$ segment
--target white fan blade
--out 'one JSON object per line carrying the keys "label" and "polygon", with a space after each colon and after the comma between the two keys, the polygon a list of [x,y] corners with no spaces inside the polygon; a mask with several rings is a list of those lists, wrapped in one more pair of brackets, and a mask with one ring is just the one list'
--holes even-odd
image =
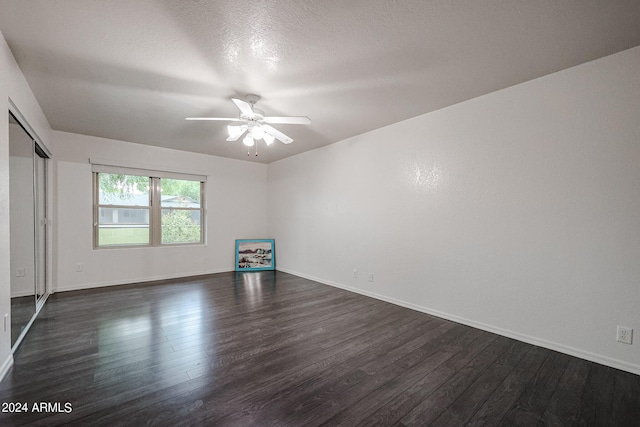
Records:
{"label": "white fan blade", "polygon": [[232,100],[241,112],[243,115],[252,117],[254,114],[251,104],[243,100],[232,98]]}
{"label": "white fan blade", "polygon": [[225,118],[205,117],[187,117],[186,120],[199,121],[242,121],[241,119],[237,118]]}
{"label": "white fan blade", "polygon": [[274,128],[269,125],[263,124],[262,127],[265,132],[271,135],[285,144],[290,144],[294,140],[291,138]]}
{"label": "white fan blade", "polygon": [[311,120],[305,116],[294,116],[292,117],[264,117],[264,122],[274,124],[311,124]]}
{"label": "white fan blade", "polygon": [[228,141],[236,141],[247,131],[248,127],[249,126],[243,125],[239,126],[235,126],[229,125],[231,126],[227,126],[229,137],[225,140]]}

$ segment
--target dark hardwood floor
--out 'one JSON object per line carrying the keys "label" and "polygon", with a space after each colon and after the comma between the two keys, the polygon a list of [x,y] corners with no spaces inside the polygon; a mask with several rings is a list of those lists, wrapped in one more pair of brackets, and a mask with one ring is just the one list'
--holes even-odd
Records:
{"label": "dark hardwood floor", "polygon": [[30,296],[14,297],[11,298],[11,340],[12,346],[23,331],[32,318],[36,311],[36,302],[35,295],[28,295]]}
{"label": "dark hardwood floor", "polygon": [[317,426],[398,425],[441,426],[486,425],[524,426],[533,425],[640,426],[640,376],[634,375],[279,272],[225,273],[184,279],[53,294],[15,355],[15,365],[0,385],[0,403],[27,403],[28,413],[0,413],[0,425],[124,425]]}

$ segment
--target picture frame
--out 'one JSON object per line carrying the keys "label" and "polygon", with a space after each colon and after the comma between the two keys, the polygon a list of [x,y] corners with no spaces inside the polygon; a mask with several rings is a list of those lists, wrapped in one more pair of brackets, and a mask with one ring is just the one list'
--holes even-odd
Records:
{"label": "picture frame", "polygon": [[235,252],[235,271],[264,271],[275,270],[275,239],[236,239]]}

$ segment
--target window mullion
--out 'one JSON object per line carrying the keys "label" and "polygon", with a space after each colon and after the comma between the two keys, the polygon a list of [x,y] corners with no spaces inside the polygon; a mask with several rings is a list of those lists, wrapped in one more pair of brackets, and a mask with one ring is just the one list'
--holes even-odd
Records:
{"label": "window mullion", "polygon": [[92,173],[93,195],[93,229],[92,227],[93,235],[93,245],[94,249],[99,247],[99,184],[98,173]]}
{"label": "window mullion", "polygon": [[201,223],[200,234],[200,243],[205,243],[205,227],[202,225],[206,223],[205,197],[204,183],[200,181],[200,210],[201,220],[200,218]]}
{"label": "window mullion", "polygon": [[161,197],[160,178],[151,178],[151,210],[152,220],[151,229],[153,246],[161,246]]}

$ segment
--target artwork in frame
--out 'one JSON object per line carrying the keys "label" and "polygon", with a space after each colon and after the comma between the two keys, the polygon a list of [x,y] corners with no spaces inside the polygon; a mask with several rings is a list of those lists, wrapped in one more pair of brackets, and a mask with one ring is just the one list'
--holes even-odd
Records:
{"label": "artwork in frame", "polygon": [[274,239],[238,239],[236,242],[236,248],[235,252],[236,256],[235,267],[235,271],[256,271],[275,270],[275,244]]}

